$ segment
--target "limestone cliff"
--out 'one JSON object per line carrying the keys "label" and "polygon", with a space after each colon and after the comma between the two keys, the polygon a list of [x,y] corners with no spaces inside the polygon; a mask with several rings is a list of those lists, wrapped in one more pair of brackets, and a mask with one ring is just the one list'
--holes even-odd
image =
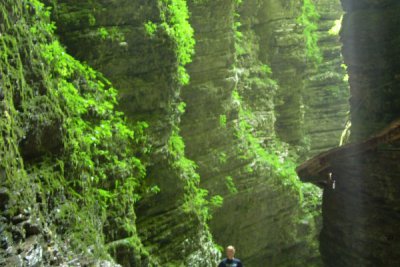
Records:
{"label": "limestone cliff", "polygon": [[[185,1],[153,1],[147,2],[133,1],[96,1],[92,2],[82,1],[71,5],[68,1],[58,1],[55,7],[61,39],[75,56],[88,62],[109,77],[120,90],[119,98],[120,106],[130,121],[144,120],[148,123],[148,141],[151,149],[147,163],[147,183],[158,187],[161,192],[151,197],[144,197],[138,204],[137,210],[139,235],[145,246],[149,248],[149,252],[157,254],[161,264],[196,266],[207,266],[212,265],[218,254],[213,244],[204,221],[208,214],[200,214],[203,209],[202,199],[205,192],[196,189],[198,175],[195,171],[195,164],[184,157],[184,144],[179,135],[180,116],[184,111],[184,104],[180,99],[180,88],[184,82],[180,72],[182,62],[179,53],[186,53],[190,56],[191,51],[181,51],[190,48],[191,28],[184,16],[187,11]],[[176,40],[178,31],[190,31],[183,36]],[[126,255],[127,251],[121,251],[120,255]],[[172,8],[168,5],[177,5]]]}
{"label": "limestone cliff", "polygon": [[[224,198],[224,206],[215,213],[210,223],[212,233],[220,244],[236,243],[241,256],[249,265],[260,266],[266,261],[273,266],[295,266],[299,264],[318,264],[318,253],[316,245],[313,241],[317,238],[319,226],[318,216],[312,213],[318,210],[318,199],[310,211],[300,206],[312,199],[318,190],[301,189],[297,191],[296,177],[290,181],[291,173],[280,174],[279,169],[289,169],[295,151],[308,155],[338,144],[346,116],[348,91],[344,78],[338,35],[328,34],[336,20],[340,20],[341,12],[340,2],[321,2],[317,7],[321,12],[320,40],[323,57],[320,67],[324,72],[318,78],[315,65],[307,63],[303,26],[298,21],[301,11],[301,3],[273,1],[243,1],[242,5],[234,1],[204,2],[190,5],[191,23],[195,30],[196,52],[193,62],[187,67],[192,81],[182,92],[187,111],[182,118],[182,134],[187,145],[188,154],[199,166],[199,172],[202,178],[201,185],[214,194],[221,194]],[[284,94],[299,98],[299,102],[281,101]],[[310,137],[314,142],[311,150],[301,141]],[[297,130],[299,140],[285,139],[285,135],[295,134]],[[319,130],[310,129],[311,121],[318,121]],[[277,141],[279,137],[292,144],[288,147]],[[299,194],[305,194],[305,201],[298,201]],[[319,98],[310,97],[317,90]],[[284,117],[284,110],[293,117]],[[339,117],[331,127],[327,125]],[[285,129],[282,124],[292,125]]]}
{"label": "limestone cliff", "polygon": [[[1,254],[5,260],[1,264],[21,264],[33,258],[44,265],[75,264],[142,266],[213,266],[221,256],[215,245],[233,244],[247,266],[316,266],[321,266],[317,238],[320,228],[320,190],[314,186],[301,184],[294,171],[295,162],[338,144],[346,118],[348,93],[337,34],[332,28],[340,23],[341,9],[339,1],[244,0],[148,0],[104,0],[84,1],[46,0],[49,10],[36,0],[23,0],[17,3],[7,0],[1,3],[1,44],[4,52],[0,58],[2,115],[0,125],[4,140],[0,143],[1,167]],[[55,33],[49,14],[58,28]]]}

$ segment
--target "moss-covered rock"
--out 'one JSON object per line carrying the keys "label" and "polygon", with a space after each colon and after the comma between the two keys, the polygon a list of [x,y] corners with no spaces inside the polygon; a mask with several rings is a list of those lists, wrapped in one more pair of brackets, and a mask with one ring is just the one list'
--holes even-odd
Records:
{"label": "moss-covered rock", "polygon": [[50,12],[40,1],[26,1],[3,1],[0,5],[2,20],[0,71],[2,94],[0,126],[2,136],[0,145],[3,197],[6,201],[1,211],[2,264],[17,266],[24,261],[28,266],[43,265],[50,266],[86,264],[101,265],[104,260],[111,260],[107,245],[120,237],[118,232],[122,232],[139,259],[148,257],[136,233],[134,205],[142,190],[146,190],[142,183],[144,175],[144,167],[136,155],[142,152],[143,145],[141,141],[143,124],[129,127],[121,113],[116,111],[116,91],[102,75],[68,55],[53,35],[54,26],[49,20]]}

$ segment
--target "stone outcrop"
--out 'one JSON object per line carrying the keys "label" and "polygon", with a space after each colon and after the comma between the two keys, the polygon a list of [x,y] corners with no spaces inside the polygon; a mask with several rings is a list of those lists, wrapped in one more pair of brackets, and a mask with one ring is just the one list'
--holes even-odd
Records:
{"label": "stone outcrop", "polygon": [[398,175],[399,171],[399,122],[399,91],[398,84],[399,62],[399,41],[393,36],[400,36],[398,11],[400,7],[398,1],[363,1],[341,0],[345,11],[341,35],[344,59],[348,69],[351,94],[351,121],[350,136],[351,144],[325,153],[297,168],[302,179],[324,186],[323,201],[323,227],[320,238],[320,249],[325,266],[396,266],[400,264],[398,223],[399,219],[400,196]]}
{"label": "stone outcrop", "polygon": [[[318,231],[313,217],[299,210],[298,192],[284,186],[267,162],[259,163],[257,153],[249,156],[245,150],[253,150],[240,135],[246,133],[254,137],[267,148],[277,136],[299,148],[304,148],[302,141],[306,135],[304,112],[299,109],[313,106],[302,99],[313,90],[318,90],[331,81],[333,87],[343,84],[326,76],[314,78],[315,83],[305,81],[308,76],[314,77],[316,70],[307,64],[304,54],[304,39],[301,26],[295,21],[299,15],[299,3],[245,1],[239,8],[234,1],[194,1],[190,3],[191,23],[195,31],[196,51],[193,62],[188,68],[191,79],[190,85],[184,88],[181,95],[186,105],[186,111],[179,125],[179,115],[173,107],[178,105],[180,93],[173,81],[175,63],[173,45],[164,37],[149,38],[142,25],[148,21],[160,23],[156,0],[152,5],[128,2],[118,3],[90,3],[83,2],[71,5],[59,1],[58,11],[58,25],[62,40],[72,54],[98,68],[120,88],[121,108],[130,120],[147,120],[150,125],[150,133],[155,152],[150,160],[153,166],[149,168],[150,182],[161,186],[161,192],[154,199],[142,201],[138,208],[138,221],[145,244],[162,243],[158,250],[168,253],[170,244],[183,243],[173,239],[174,229],[185,228],[189,223],[172,227],[180,217],[176,212],[164,214],[163,210],[177,210],[176,186],[179,174],[172,170],[162,151],[175,125],[181,128],[189,158],[196,162],[203,186],[213,195],[220,194],[224,196],[224,207],[215,213],[210,225],[217,242],[223,244],[232,242],[236,244],[242,258],[250,264],[259,265],[265,258],[273,265],[298,264],[318,257],[314,241]],[[340,72],[340,57],[339,53],[337,36],[320,40],[328,44],[323,68],[328,72]],[[325,28],[321,28],[321,35],[325,36],[335,20],[341,16],[337,4],[324,18]],[[341,127],[337,125],[330,137],[316,141],[322,150],[338,141]],[[98,36],[103,28],[110,32],[123,33],[123,39],[105,37],[103,41]],[[267,200],[249,212],[243,211],[258,198]],[[279,102],[286,93],[298,98],[298,102],[287,101]],[[298,129],[297,139],[284,138],[284,134]],[[317,109],[306,113],[329,117],[328,113]],[[322,105],[331,112],[336,112],[338,108],[328,105]],[[172,231],[165,232],[159,223],[170,226]],[[298,116],[295,123],[283,113]],[[287,48],[285,38],[296,40]],[[254,130],[242,130],[247,122]],[[328,92],[315,102],[326,100]],[[251,115],[242,113],[244,108],[251,110]],[[278,135],[275,134],[275,123],[277,115]],[[178,255],[166,256],[164,260],[171,260]],[[239,31],[243,32],[243,41],[237,36]],[[285,129],[284,124],[293,125],[291,129]],[[236,222],[236,217],[242,217],[242,222]],[[89,25],[93,15],[94,26]],[[283,256],[289,254],[298,256],[292,257]],[[290,76],[294,72],[298,72],[297,76]],[[268,65],[272,67],[273,78]],[[301,220],[302,215],[309,219]],[[321,10],[327,7],[321,4]],[[272,205],[268,199],[274,199]],[[332,60],[337,55],[339,60]],[[346,95],[339,95],[344,100]]]}
{"label": "stone outcrop", "polygon": [[399,168],[397,151],[399,147],[400,133],[400,122],[397,121],[380,133],[366,141],[350,144],[324,153],[315,158],[308,161],[300,166],[297,170],[303,180],[317,184],[324,188],[323,207],[323,227],[320,238],[320,248],[324,262],[326,266],[397,266],[400,262],[399,243],[400,235],[397,229],[400,203],[399,199],[400,193],[398,179]]}
{"label": "stone outcrop", "polygon": [[[135,188],[130,182],[141,183],[137,171],[141,164],[130,146],[118,151],[112,149],[117,143],[122,146],[131,143],[133,133],[114,109],[116,91],[110,87],[109,82],[96,72],[68,55],[55,38],[49,12],[40,1],[6,1],[0,2],[0,44],[1,48],[0,67],[0,217],[0,266],[120,266],[101,254],[106,250],[103,239],[124,228],[121,224],[104,235],[102,231],[110,215],[126,221],[125,226],[131,227],[124,233],[128,241],[135,229],[133,209],[124,205],[122,213],[113,200],[119,199],[121,206],[133,201]],[[111,166],[119,165],[119,174],[110,175]],[[100,176],[107,176],[107,183],[100,182]],[[110,166],[110,153],[114,158]],[[121,132],[113,134],[117,127]],[[129,194],[123,193],[130,190]]]}

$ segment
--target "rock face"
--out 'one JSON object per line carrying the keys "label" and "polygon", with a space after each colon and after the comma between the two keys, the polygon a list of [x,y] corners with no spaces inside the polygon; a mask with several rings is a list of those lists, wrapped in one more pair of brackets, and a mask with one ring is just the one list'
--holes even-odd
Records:
{"label": "rock face", "polygon": [[298,22],[299,12],[302,8],[300,2],[278,5],[273,1],[266,10],[266,16],[270,22],[260,26],[262,31],[269,34],[262,34],[264,46],[263,50],[270,61],[274,77],[280,86],[276,98],[276,114],[277,118],[276,125],[278,135],[283,140],[298,148],[298,152],[304,159],[339,144],[341,134],[346,122],[346,114],[348,110],[348,86],[345,80],[345,71],[342,66],[343,62],[341,57],[339,37],[334,28],[339,26],[342,13],[340,1],[315,1],[315,8],[321,19],[309,22],[318,27],[316,34],[320,51],[321,61],[316,63],[307,56],[303,33],[304,29]]}
{"label": "rock face", "polygon": [[[323,227],[320,238],[320,249],[325,266],[399,266],[400,262],[399,243],[400,237],[398,229],[400,200],[399,181],[399,159],[398,122],[391,124],[390,128],[397,127],[380,142],[360,142],[360,149],[354,149],[359,142],[375,135],[391,123],[399,118],[399,100],[398,75],[400,66],[398,62],[399,56],[399,18],[400,4],[396,1],[363,1],[341,0],[345,11],[341,36],[343,43],[343,53],[348,69],[351,92],[351,130],[350,140],[354,143],[340,150],[331,152],[330,160],[320,161],[328,167],[325,171],[311,171],[308,176],[318,176],[328,182],[323,194]],[[330,172],[331,178],[327,179]]]}
{"label": "rock face", "polygon": [[[0,266],[80,266],[84,265],[99,266],[121,266],[110,261],[103,260],[107,257],[99,251],[107,252],[104,239],[110,239],[116,231],[126,230],[124,234],[128,242],[135,238],[134,211],[130,204],[134,203],[136,187],[141,183],[139,171],[142,166],[132,147],[133,133],[114,109],[116,92],[104,78],[66,53],[55,38],[49,12],[40,1],[1,1],[0,6],[0,44],[2,53],[0,60],[0,133]],[[111,217],[126,221],[104,234],[103,230],[112,223]],[[112,151],[117,144],[126,148]],[[100,177],[108,177],[106,184]]]}
{"label": "rock face", "polygon": [[[326,213],[324,217],[324,229],[321,236],[321,250],[327,262],[331,262],[334,267],[334,260],[339,254],[343,261],[342,266],[362,265],[367,266],[396,266],[400,265],[399,244],[399,234],[395,229],[398,224],[399,204],[398,165],[398,155],[395,151],[399,148],[398,142],[377,148],[377,150],[357,157],[352,157],[350,162],[340,164],[337,175],[343,182],[341,193],[327,192],[324,198],[324,209]],[[400,35],[398,13],[400,9],[399,3],[395,1],[342,1],[346,13],[341,36],[344,44],[343,53],[349,71],[351,91],[351,140],[358,141],[367,138],[400,117],[398,75],[400,68],[398,61],[400,53],[398,40],[392,37]],[[338,237],[338,225],[331,220],[341,218],[348,223],[342,224],[354,227],[343,227]],[[344,250],[357,251],[356,255],[343,254]],[[336,249],[328,249],[328,243],[333,244]],[[347,205],[342,209],[338,209],[342,205]]]}
{"label": "rock face", "polygon": [[[137,210],[139,235],[144,245],[149,247],[149,252],[154,254],[160,264],[195,266],[209,266],[215,264],[219,254],[213,244],[205,224],[196,216],[196,211],[187,213],[185,203],[200,209],[199,203],[192,204],[187,202],[200,201],[188,184],[192,180],[196,180],[198,176],[191,164],[183,166],[185,162],[182,155],[176,155],[175,146],[184,145],[178,137],[179,122],[183,107],[178,107],[180,103],[180,86],[177,76],[178,47],[166,32],[151,33],[146,30],[145,24],[150,21],[155,25],[164,26],[160,13],[165,9],[159,1],[144,2],[140,1],[83,1],[73,4],[66,1],[57,1],[57,18],[61,38],[73,55],[99,69],[121,90],[119,95],[120,107],[130,121],[146,121],[149,125],[148,132],[151,151],[147,169],[147,184],[159,186],[160,193],[155,196],[143,198],[138,204]],[[136,266],[129,262],[129,252],[122,248],[117,257],[124,266]],[[89,23],[92,17],[93,26]]]}
{"label": "rock face", "polygon": [[[48,0],[61,42],[70,54],[101,72],[97,73],[69,56],[54,38],[48,10],[35,0],[25,0],[21,6],[7,0],[0,4],[3,17],[0,23],[2,46],[7,56],[0,57],[0,84],[1,131],[7,142],[0,142],[0,156],[8,161],[0,161],[0,202],[2,227],[0,255],[7,257],[7,264],[19,265],[24,260],[33,266],[41,263],[51,265],[63,264],[69,257],[68,265],[89,264],[103,266],[214,266],[220,257],[214,243],[235,245],[240,258],[249,266],[321,266],[317,240],[320,227],[320,192],[316,187],[301,184],[294,172],[295,161],[333,146],[338,142],[345,118],[347,92],[337,36],[329,31],[342,14],[338,1],[303,1],[279,0],[219,0],[151,0],[104,0],[86,1]],[[321,50],[319,67],[309,57],[309,40]],[[301,8],[316,8],[322,18],[298,18],[308,13]],[[82,257],[67,251],[67,244],[80,249]],[[97,261],[97,257],[114,257],[116,263]],[[221,204],[218,194],[224,197],[222,208],[211,211],[210,206]],[[127,121],[113,107],[117,104]],[[58,249],[62,250],[61,256],[53,257]],[[25,206],[31,209],[29,216],[25,214]],[[188,85],[185,66],[191,78]],[[37,223],[35,218],[48,218]],[[191,49],[195,40],[195,56]]]}
{"label": "rock face", "polygon": [[306,181],[311,181],[324,187],[323,208],[323,229],[320,236],[320,248],[324,262],[326,266],[398,266],[400,262],[399,243],[400,234],[397,229],[399,216],[399,209],[398,162],[398,157],[396,153],[398,149],[400,136],[400,121],[397,120],[380,133],[365,141],[346,145],[324,153],[315,158],[310,160],[303,164],[297,169],[301,178]]}
{"label": "rock face", "polygon": [[[303,264],[318,264],[318,253],[312,241],[318,234],[318,220],[300,208],[298,200],[292,196],[299,193],[285,194],[291,186],[281,188],[275,179],[277,175],[275,171],[269,171],[272,163],[262,159],[262,153],[247,155],[245,151],[254,149],[249,138],[261,145],[260,149],[267,151],[277,137],[291,143],[291,150],[302,150],[305,156],[338,144],[344,125],[348,94],[341,60],[338,36],[327,33],[341,16],[340,2],[319,2],[317,9],[321,11],[320,43],[324,58],[320,67],[321,73],[307,61],[304,55],[305,44],[302,29],[297,20],[300,3],[273,1],[245,1],[238,7],[233,1],[204,2],[190,4],[191,24],[195,30],[196,52],[193,61],[188,67],[192,82],[182,90],[182,96],[186,104],[186,112],[183,116],[181,126],[189,157],[199,165],[199,172],[202,179],[201,185],[214,194],[221,194],[224,198],[224,204],[221,210],[216,211],[210,223],[212,232],[217,242],[222,245],[235,244],[238,250],[238,256],[251,266],[261,266],[267,262],[273,266],[295,266]],[[302,143],[305,138],[312,139],[311,151]],[[311,121],[317,121],[318,129],[311,129]],[[247,125],[252,131],[243,130],[243,125]],[[301,220],[304,224],[289,223]],[[288,236],[289,231],[296,234]],[[235,186],[233,190],[231,180]]]}
{"label": "rock face", "polygon": [[398,163],[398,153],[394,151],[400,147],[398,142],[366,153],[349,156],[343,155],[332,162],[333,178],[336,182],[335,189],[329,188],[324,189],[323,206],[323,228],[320,238],[321,253],[326,266],[398,266],[400,262],[400,235],[398,229],[400,206],[400,193],[398,179],[398,174],[400,170]]}
{"label": "rock face", "polygon": [[[302,142],[306,135],[304,114],[306,105],[302,98],[313,89],[318,90],[330,81],[333,86],[343,87],[342,81],[321,77],[314,78],[315,83],[306,83],[306,77],[314,77],[316,70],[306,63],[303,53],[305,44],[301,26],[297,23],[299,4],[288,2],[270,1],[263,3],[256,1],[246,1],[239,7],[232,1],[190,1],[191,24],[195,31],[196,51],[193,62],[188,68],[191,79],[191,84],[183,89],[182,98],[186,105],[186,111],[179,125],[179,114],[176,110],[180,93],[173,81],[175,62],[173,45],[165,36],[152,38],[144,31],[143,24],[149,21],[160,23],[156,1],[145,5],[139,2],[99,3],[81,3],[72,5],[59,1],[58,13],[59,29],[63,41],[74,55],[97,67],[121,89],[121,108],[131,120],[143,119],[149,122],[153,145],[155,149],[151,161],[155,167],[149,167],[150,182],[161,186],[161,193],[154,199],[142,201],[138,208],[138,221],[145,244],[163,243],[157,250],[168,254],[171,244],[183,243],[174,238],[174,229],[185,228],[192,223],[176,224],[180,213],[163,214],[164,209],[179,211],[179,198],[176,188],[180,183],[170,164],[166,162],[163,150],[175,126],[181,127],[188,155],[199,167],[202,184],[212,195],[221,194],[225,198],[223,208],[215,213],[210,225],[217,242],[222,244],[235,243],[245,261],[256,266],[261,265],[266,258],[274,266],[290,265],[319,258],[314,241],[318,231],[318,221],[305,211],[299,210],[299,193],[292,184],[285,187],[268,160],[260,160],[261,155],[251,152],[259,142],[262,150],[271,145],[277,136],[299,148],[309,151]],[[323,68],[331,72],[338,72],[337,77],[341,77],[337,36],[322,39],[333,52],[325,57]],[[319,33],[326,36],[334,20],[340,18],[340,6],[331,6],[323,17],[324,26]],[[316,141],[322,149],[338,142],[341,126],[336,127],[331,137]],[[116,41],[105,37],[103,41],[97,35],[103,28],[123,34],[124,38]],[[267,200],[248,212],[244,211],[259,199]],[[316,109],[307,113],[330,117],[327,112]],[[298,133],[295,139],[285,138],[285,134],[295,129]],[[284,95],[293,95],[299,101],[282,100]],[[332,105],[322,105],[331,112],[339,110]],[[286,47],[285,38],[295,40],[291,47]],[[278,136],[275,132],[275,116],[278,116]],[[177,255],[165,256],[164,260],[173,260]],[[90,13],[94,18],[94,25],[90,26]],[[328,9],[326,4],[321,3],[321,10]],[[167,232],[158,223],[169,226]],[[327,92],[318,101],[325,101]],[[290,13],[290,19],[281,19]],[[243,35],[242,40],[238,35],[241,30]],[[237,217],[242,217],[242,222],[237,222]],[[274,77],[270,75],[270,63]],[[285,257],[288,253],[297,257]],[[290,76],[294,72],[298,72],[297,76]],[[311,109],[314,104],[307,104]],[[283,126],[292,125],[290,129]]]}
{"label": "rock face", "polygon": [[395,15],[398,10],[398,4],[394,1],[342,1],[347,12],[343,25],[343,31],[341,35],[344,44],[343,48],[343,52],[350,77],[349,81],[351,88],[351,119],[352,123],[351,134],[351,139],[357,141],[368,137],[382,129],[393,120],[398,118],[400,112],[398,103],[399,93],[397,87],[399,64],[397,60],[399,53],[399,48],[397,40],[392,38],[398,34],[399,17]]}

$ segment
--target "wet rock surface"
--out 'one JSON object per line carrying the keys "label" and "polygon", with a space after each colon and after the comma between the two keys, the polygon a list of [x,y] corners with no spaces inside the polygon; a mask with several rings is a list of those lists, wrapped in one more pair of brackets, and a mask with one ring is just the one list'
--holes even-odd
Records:
{"label": "wet rock surface", "polygon": [[400,235],[398,229],[398,225],[400,210],[400,202],[398,153],[394,152],[399,148],[399,141],[394,144],[389,144],[361,153],[355,153],[350,150],[331,160],[333,185],[325,186],[323,200],[323,227],[320,237],[320,247],[325,266],[398,266],[400,262]]}

